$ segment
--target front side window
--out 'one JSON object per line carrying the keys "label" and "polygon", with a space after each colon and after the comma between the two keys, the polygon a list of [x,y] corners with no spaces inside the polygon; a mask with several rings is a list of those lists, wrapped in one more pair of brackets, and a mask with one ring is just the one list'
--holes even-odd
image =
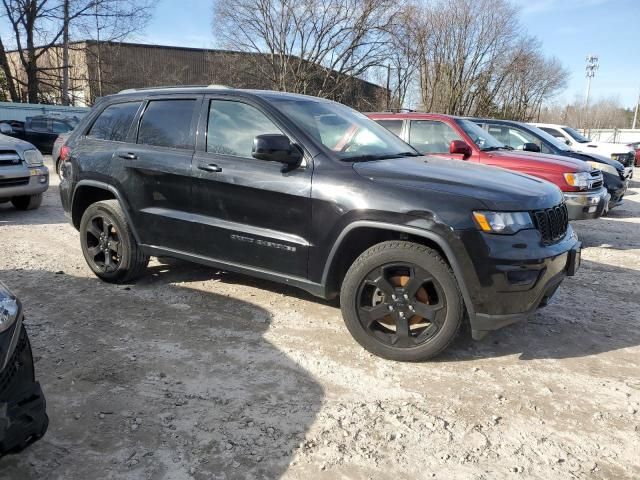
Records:
{"label": "front side window", "polygon": [[52,123],[52,129],[53,133],[66,133],[72,130],[72,127],[66,123],[54,120]]}
{"label": "front side window", "polygon": [[265,115],[255,107],[235,101],[221,100],[213,100],[210,102],[207,132],[207,152],[247,158],[252,158],[252,150],[254,138],[259,135],[268,134],[282,134],[281,130]]}
{"label": "front side window", "polygon": [[31,129],[35,131],[45,132],[48,131],[47,119],[38,118],[34,118],[31,122]]}
{"label": "front side window", "polygon": [[378,124],[384,127],[391,132],[400,137],[402,132],[402,120],[375,120]]}
{"label": "front side window", "polygon": [[365,161],[390,158],[399,158],[409,156],[418,156],[417,152],[391,132],[359,112],[338,103],[318,99],[304,98],[300,99],[286,98],[271,99],[272,104],[295,123],[298,127],[324,147],[332,157],[346,161]]}
{"label": "front side window", "polygon": [[461,140],[460,135],[449,125],[440,121],[428,120],[411,120],[409,143],[421,153],[449,153],[451,140]]}
{"label": "front side window", "polygon": [[140,122],[137,143],[148,145],[184,149],[194,149],[194,141],[191,132],[191,124],[196,103],[195,99],[173,99],[171,100],[153,100],[149,102]]}
{"label": "front side window", "polygon": [[109,106],[103,110],[95,121],[87,134],[88,137],[104,140],[125,142],[130,128],[137,111],[142,102],[128,102]]}
{"label": "front side window", "polygon": [[457,118],[455,121],[470,138],[481,151],[487,151],[496,150],[504,148],[504,143],[493,137],[491,134],[484,130],[476,124],[468,120]]}
{"label": "front side window", "polygon": [[563,141],[565,140],[565,136],[562,133],[555,129],[547,127],[540,127],[543,131],[558,139],[560,139]]}
{"label": "front side window", "polygon": [[563,130],[569,134],[573,139],[579,143],[586,143],[590,142],[590,140],[582,135],[574,129],[570,127],[564,127]]}

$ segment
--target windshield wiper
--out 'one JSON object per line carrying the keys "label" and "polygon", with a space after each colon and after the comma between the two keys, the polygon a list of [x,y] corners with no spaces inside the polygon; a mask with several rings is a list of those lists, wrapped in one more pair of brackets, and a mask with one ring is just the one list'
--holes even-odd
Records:
{"label": "windshield wiper", "polygon": [[481,151],[486,152],[494,151],[503,149],[507,149],[506,146],[493,146],[491,147],[486,147],[481,149]]}
{"label": "windshield wiper", "polygon": [[349,157],[344,158],[341,160],[348,161],[358,162],[365,161],[371,161],[378,160],[399,158],[404,157],[412,157],[423,156],[416,152],[411,152],[407,151],[407,152],[392,153],[375,155],[371,154]]}

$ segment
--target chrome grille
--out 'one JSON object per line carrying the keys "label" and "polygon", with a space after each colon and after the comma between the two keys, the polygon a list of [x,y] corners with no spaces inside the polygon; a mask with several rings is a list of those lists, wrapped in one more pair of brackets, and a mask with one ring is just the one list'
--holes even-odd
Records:
{"label": "chrome grille", "polygon": [[542,239],[545,244],[551,244],[560,241],[566,234],[568,227],[568,211],[564,203],[548,209],[533,211],[532,215],[536,229],[540,232]]}

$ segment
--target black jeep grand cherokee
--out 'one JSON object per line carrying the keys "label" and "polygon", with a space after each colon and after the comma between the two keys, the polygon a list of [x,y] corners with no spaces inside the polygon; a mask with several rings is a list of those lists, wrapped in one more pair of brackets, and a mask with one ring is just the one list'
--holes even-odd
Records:
{"label": "black jeep grand cherokee", "polygon": [[454,338],[467,311],[475,338],[525,316],[547,302],[566,275],[573,275],[579,263],[580,244],[569,225],[560,189],[544,181],[494,168],[424,157],[390,132],[348,107],[318,98],[274,92],[200,87],[184,87],[127,91],[102,99],[68,139],[69,153],[62,166],[61,201],[74,226],[79,230],[83,254],[94,274],[109,282],[127,282],[142,274],[151,255],[172,256],[294,285],[326,299],[340,295],[342,312],[349,331],[365,348],[380,356],[400,361],[430,358],[445,349]]}

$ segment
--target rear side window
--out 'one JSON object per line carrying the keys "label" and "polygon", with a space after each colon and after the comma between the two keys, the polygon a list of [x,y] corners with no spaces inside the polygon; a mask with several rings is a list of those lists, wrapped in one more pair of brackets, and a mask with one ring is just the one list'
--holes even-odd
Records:
{"label": "rear side window", "polygon": [[235,101],[219,100],[212,100],[210,104],[207,133],[207,152],[248,158],[252,158],[253,141],[256,136],[266,134],[282,134],[279,128],[275,126],[271,120],[255,107]]}
{"label": "rear side window", "polygon": [[126,142],[127,135],[136,113],[142,102],[129,102],[109,106],[100,114],[93,124],[87,135],[89,137],[104,140],[115,141]]}
{"label": "rear side window", "polygon": [[376,122],[399,137],[401,136],[402,128],[402,120],[376,120]]}
{"label": "rear side window", "polygon": [[540,128],[544,131],[553,136],[564,141],[565,137],[562,133],[555,129],[546,127],[538,127]]}
{"label": "rear side window", "polygon": [[196,99],[178,99],[176,100],[158,100],[150,101],[141,119],[138,134],[138,139],[137,143],[156,146],[186,149],[194,149],[194,140],[191,134],[191,125],[196,103]]}
{"label": "rear side window", "polygon": [[36,118],[31,120],[31,129],[34,130],[44,132],[48,131],[47,119]]}
{"label": "rear side window", "polygon": [[426,120],[413,120],[411,123],[409,143],[421,153],[449,153],[450,142],[454,140],[461,140],[460,135],[450,126],[440,121]]}
{"label": "rear side window", "polygon": [[66,123],[54,120],[53,122],[52,120],[52,129],[53,133],[66,133],[73,129],[72,128],[72,127],[67,124]]}

